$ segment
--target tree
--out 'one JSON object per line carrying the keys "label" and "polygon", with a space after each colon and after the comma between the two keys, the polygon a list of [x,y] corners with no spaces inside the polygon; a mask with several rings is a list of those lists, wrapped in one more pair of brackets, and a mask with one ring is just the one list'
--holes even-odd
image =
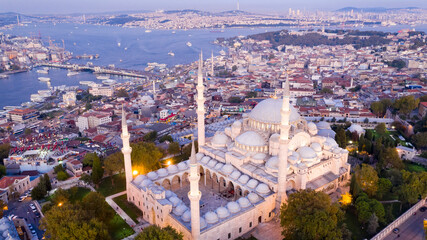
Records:
{"label": "tree", "polygon": [[106,224],[114,217],[115,213],[113,209],[109,206],[105,199],[100,193],[96,192],[91,192],[85,196],[82,200],[81,204],[83,209],[88,213],[90,218],[96,218]]}
{"label": "tree", "polygon": [[0,160],[3,165],[3,159],[8,157],[9,155],[10,149],[10,147],[11,149],[10,144],[1,144],[0,147]]}
{"label": "tree", "polygon": [[60,172],[64,172],[65,170],[65,168],[61,165],[63,164],[60,164],[54,167],[54,173],[56,173],[56,174]]}
{"label": "tree", "polygon": [[389,193],[393,185],[392,184],[392,183],[389,179],[385,178],[379,178],[378,183],[378,187],[377,191],[376,196],[378,199],[383,199],[384,196],[388,193]]}
{"label": "tree", "polygon": [[61,171],[57,173],[57,178],[59,181],[63,181],[68,179],[69,177],[69,176],[65,171]]}
{"label": "tree", "polygon": [[27,128],[25,128],[24,133],[24,135],[28,136],[29,135],[32,133],[32,130]]}
{"label": "tree", "polygon": [[382,123],[378,124],[375,128],[376,133],[378,133],[380,135],[384,135],[386,132],[387,131],[386,126],[384,123]]}
{"label": "tree", "polygon": [[92,178],[92,182],[98,185],[102,178],[103,178],[104,170],[102,167],[101,162],[99,158],[95,158],[93,162],[91,178]]}
{"label": "tree", "polygon": [[234,96],[230,97],[229,96],[228,102],[233,103],[241,103],[245,100],[240,97]]}
{"label": "tree", "polygon": [[178,142],[173,142],[169,144],[168,149],[168,153],[174,155],[180,153],[180,147]]}
{"label": "tree", "polygon": [[249,92],[246,94],[246,98],[256,98],[257,97],[257,93],[255,92]]}
{"label": "tree", "polygon": [[5,166],[0,164],[0,178],[6,175],[6,167]]}
{"label": "tree", "polygon": [[398,99],[394,102],[393,107],[399,111],[399,113],[403,114],[406,116],[411,112],[418,107],[419,103],[419,99],[417,99],[412,95],[408,95],[410,96],[405,96]]}
{"label": "tree", "polygon": [[330,197],[325,193],[316,191],[309,189],[305,189],[289,195],[288,202],[282,205],[280,211],[280,217],[282,230],[282,234],[285,239],[341,239],[342,235],[340,225],[343,219],[343,213],[337,204],[332,204]]}
{"label": "tree", "polygon": [[183,235],[182,233],[178,233],[176,230],[169,226],[162,228],[156,225],[151,225],[151,226],[144,228],[142,232],[138,234],[135,238],[135,240],[181,240],[183,239]]}
{"label": "tree", "polygon": [[[110,176],[117,172],[121,173],[124,169],[124,157],[122,153],[121,152],[117,152],[108,156],[104,161],[104,170],[106,174]],[[111,177],[112,185],[114,185],[113,177]]]}
{"label": "tree", "polygon": [[403,169],[404,165],[402,161],[397,152],[396,148],[392,148],[388,147],[389,148],[385,148],[380,152],[379,157],[379,161],[377,165],[377,169],[381,170],[382,169],[390,168]]}
{"label": "tree", "polygon": [[91,176],[85,173],[81,175],[80,180],[87,184],[91,184],[92,183],[92,179]]}
{"label": "tree", "polygon": [[4,208],[7,207],[7,204],[0,199],[0,219],[3,218],[4,212]]}
{"label": "tree", "polygon": [[382,103],[378,101],[379,102],[372,102],[370,107],[372,112],[378,117],[379,117],[384,113],[384,109]]}
{"label": "tree", "polygon": [[95,159],[98,159],[99,161],[99,156],[95,153],[87,153],[84,158],[83,161],[83,165],[86,166],[92,166]]}
{"label": "tree", "polygon": [[31,197],[36,200],[40,200],[44,198],[46,196],[47,192],[45,188],[46,187],[44,187],[39,184],[36,187],[35,186],[31,192]]}
{"label": "tree", "polygon": [[156,170],[161,167],[159,160],[162,158],[163,154],[153,143],[139,142],[141,143],[131,144],[132,150],[131,156],[132,162],[132,167],[138,170],[141,174]]}
{"label": "tree", "polygon": [[150,132],[145,135],[144,134],[143,140],[145,141],[154,142],[156,140],[157,136],[157,132],[156,131],[152,131]]}
{"label": "tree", "polygon": [[232,68],[232,72],[236,71],[237,70],[237,66],[235,65],[233,65]]}
{"label": "tree", "polygon": [[419,148],[422,148],[427,147],[427,132],[420,132],[414,135],[413,135],[411,139],[414,144]]}
{"label": "tree", "polygon": [[338,144],[341,148],[346,148],[347,144],[345,143],[347,143],[345,130],[340,126],[339,126],[336,132],[336,134],[335,139]]}
{"label": "tree", "polygon": [[169,142],[173,142],[173,137],[172,139],[171,135],[166,135],[162,136],[159,140],[159,142],[164,143],[162,142],[168,141]]}
{"label": "tree", "polygon": [[70,192],[67,190],[61,189],[63,188],[58,188],[55,192],[52,198],[52,202],[55,206],[56,205],[60,203],[64,204],[65,203],[69,201],[70,197]]}
{"label": "tree", "polygon": [[90,110],[92,108],[92,104],[89,102],[88,101],[85,105],[85,109],[88,110]]}
{"label": "tree", "polygon": [[320,92],[322,94],[333,94],[333,91],[329,88],[325,87],[321,89]]}
{"label": "tree", "polygon": [[119,97],[129,98],[129,95],[127,91],[125,90],[127,89],[122,88],[120,89],[116,92],[116,96]]}
{"label": "tree", "polygon": [[378,200],[374,199],[370,199],[366,193],[360,193],[355,202],[356,209],[358,218],[358,221],[362,224],[366,224],[369,220],[372,214],[375,213],[375,214],[378,218],[380,222],[384,223],[385,221],[385,211],[383,206]]}
{"label": "tree", "polygon": [[427,195],[427,172],[423,171],[424,172],[409,172],[405,170],[401,170],[403,183],[398,187],[397,191],[400,200],[406,203],[413,204],[417,202],[421,198],[425,198]]}
{"label": "tree", "polygon": [[47,191],[51,191],[52,189],[52,187],[50,179],[48,175],[49,174],[44,174],[43,180],[43,184],[45,185]]}
{"label": "tree", "polygon": [[365,164],[362,164],[361,167],[357,166],[355,170],[355,178],[357,185],[371,197],[375,195],[378,189],[378,177],[377,173],[373,167],[369,165]]}
{"label": "tree", "polygon": [[369,219],[368,221],[368,225],[367,232],[372,235],[376,233],[377,229],[379,226],[378,222],[378,218],[375,214],[374,212]]}

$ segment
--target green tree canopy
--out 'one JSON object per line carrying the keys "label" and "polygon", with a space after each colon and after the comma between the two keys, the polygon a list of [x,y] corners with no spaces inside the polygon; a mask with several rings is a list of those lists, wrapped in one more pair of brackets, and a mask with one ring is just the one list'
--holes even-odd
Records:
{"label": "green tree canopy", "polygon": [[183,235],[182,233],[178,233],[176,230],[169,226],[162,228],[156,225],[151,225],[151,226],[144,228],[142,232],[138,234],[135,238],[135,240],[181,240],[183,239]]}
{"label": "green tree canopy", "polygon": [[427,147],[427,132],[420,132],[412,136],[412,142],[419,148],[423,148]]}
{"label": "green tree canopy", "polygon": [[138,170],[138,172],[142,174],[159,169],[161,165],[159,161],[162,158],[163,154],[153,143],[141,142],[131,145],[132,149],[131,157],[132,161],[132,167]]}
{"label": "green tree canopy", "polygon": [[3,163],[3,159],[8,157],[9,156],[10,148],[10,144],[1,144],[0,147],[0,162]]}
{"label": "green tree canopy", "polygon": [[92,166],[95,159],[98,159],[99,161],[99,156],[95,153],[87,153],[84,158],[83,161],[83,165],[86,166]]}
{"label": "green tree canopy", "polygon": [[340,125],[337,129],[335,137],[335,139],[338,144],[341,148],[346,148],[347,144],[346,134],[344,129],[343,129]]}
{"label": "green tree canopy", "polygon": [[382,169],[396,168],[397,169],[403,169],[404,165],[402,161],[397,152],[396,148],[392,148],[388,147],[389,148],[385,148],[380,152],[379,157],[379,161],[377,165],[377,169],[381,170]]}
{"label": "green tree canopy", "polygon": [[383,206],[378,200],[374,199],[370,199],[367,194],[363,193],[361,193],[357,198],[355,202],[356,210],[357,210],[358,220],[361,224],[366,224],[369,220],[373,213],[377,216],[380,222],[385,223],[385,211]]}
{"label": "green tree canopy", "polygon": [[360,168],[358,165],[355,169],[355,178],[357,185],[371,197],[375,195],[378,189],[378,175],[374,168],[371,166],[366,164],[362,164]]}
{"label": "green tree canopy", "polygon": [[103,178],[104,170],[103,168],[100,160],[99,157],[98,157],[93,160],[92,172],[91,176],[92,180],[93,183],[98,184],[101,180]]}
{"label": "green tree canopy", "polygon": [[174,155],[180,153],[180,149],[181,150],[178,142],[173,142],[169,144],[168,149],[168,153]]}
{"label": "green tree canopy", "polygon": [[401,170],[403,183],[399,186],[397,191],[399,195],[399,199],[403,202],[413,204],[419,201],[420,198],[425,198],[427,195],[427,172],[423,171],[424,172],[409,172],[405,170]]}
{"label": "green tree canopy", "polygon": [[375,127],[376,134],[377,133],[380,135],[384,135],[387,131],[386,125],[383,123],[381,123],[379,124]]}
{"label": "green tree canopy", "polygon": [[282,205],[280,211],[280,217],[282,230],[282,234],[285,239],[312,239],[316,240],[325,239],[342,239],[342,234],[340,224],[343,219],[343,214],[338,205],[331,203],[331,199],[326,193],[313,191],[315,190],[305,189],[289,195],[288,202]]}
{"label": "green tree canopy", "polygon": [[393,107],[399,111],[399,113],[406,115],[407,115],[411,112],[418,107],[419,103],[419,99],[417,99],[412,95],[408,95],[410,96],[405,96],[398,99],[394,102]]}
{"label": "green tree canopy", "polygon": [[321,89],[320,92],[322,94],[333,94],[333,91],[329,88],[325,87]]}
{"label": "green tree canopy", "polygon": [[[120,173],[124,171],[124,157],[122,153],[121,152],[117,152],[108,156],[104,161],[104,169],[106,174],[110,176],[116,173]],[[113,178],[110,179],[113,181]]]}
{"label": "green tree canopy", "polygon": [[157,132],[156,131],[152,131],[150,132],[145,135],[144,135],[143,139],[144,141],[153,142],[156,140],[157,136]]}
{"label": "green tree canopy", "polygon": [[118,97],[122,97],[127,98],[129,97],[128,91],[127,93],[126,89],[122,88],[120,89],[116,92],[116,96]]}
{"label": "green tree canopy", "polygon": [[61,171],[57,173],[57,179],[60,181],[64,181],[68,179],[69,177],[69,176],[65,171]]}
{"label": "green tree canopy", "polygon": [[376,195],[377,198],[382,199],[388,193],[389,193],[392,187],[393,186],[391,181],[389,179],[385,178],[379,178],[378,183],[378,189]]}
{"label": "green tree canopy", "polygon": [[108,204],[100,193],[96,192],[91,192],[85,196],[82,200],[81,204],[84,210],[88,213],[90,218],[96,218],[106,224],[113,218],[115,213],[114,211]]}

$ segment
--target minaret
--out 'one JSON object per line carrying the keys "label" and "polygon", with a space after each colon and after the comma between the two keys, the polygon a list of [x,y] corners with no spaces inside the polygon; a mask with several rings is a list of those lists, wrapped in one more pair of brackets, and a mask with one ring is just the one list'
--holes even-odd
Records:
{"label": "minaret", "polygon": [[278,192],[277,201],[282,205],[287,200],[286,189],[287,179],[286,181],[287,175],[288,147],[289,139],[289,131],[290,127],[289,123],[290,115],[290,96],[289,83],[289,79],[286,80],[283,97],[283,102],[281,112],[280,140],[279,141],[280,146],[279,151],[279,161],[278,184]]}
{"label": "minaret", "polygon": [[237,11],[241,10],[240,9],[240,7],[239,0],[237,0]]}
{"label": "minaret", "polygon": [[153,100],[156,100],[156,91],[155,84],[155,80],[153,80]]}
{"label": "minaret", "polygon": [[124,158],[124,163],[126,178],[126,189],[129,189],[128,185],[132,180],[132,174],[131,155],[132,149],[129,142],[130,136],[128,129],[126,118],[126,115],[123,106],[122,107],[122,132],[121,136],[123,143],[122,154],[123,152]]}
{"label": "minaret", "polygon": [[196,87],[198,95],[197,96],[197,107],[198,127],[198,142],[199,148],[205,145],[205,115],[204,117],[205,111],[204,103],[205,101],[204,94],[203,75],[202,70],[203,64],[203,60],[202,53],[200,53],[200,57],[198,69],[198,80],[197,87]]}
{"label": "minaret", "polygon": [[214,57],[213,52],[212,50],[211,61],[211,77],[214,77]]}
{"label": "minaret", "polygon": [[199,183],[200,175],[198,172],[198,165],[196,157],[195,147],[194,140],[192,143],[192,147],[190,159],[190,175],[189,173],[190,189],[188,196],[190,201],[191,219],[191,232],[193,240],[198,240],[200,236],[200,209],[199,202],[201,198],[201,193],[199,190]]}

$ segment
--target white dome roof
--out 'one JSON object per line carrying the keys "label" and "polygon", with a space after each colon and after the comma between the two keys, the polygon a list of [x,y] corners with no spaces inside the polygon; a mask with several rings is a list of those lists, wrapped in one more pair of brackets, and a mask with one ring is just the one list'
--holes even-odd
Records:
{"label": "white dome roof", "polygon": [[191,218],[191,212],[192,211],[188,210],[184,212],[181,217],[184,222],[190,222]]}
{"label": "white dome roof", "polygon": [[150,179],[146,179],[144,180],[143,180],[139,186],[140,187],[146,187],[153,183]]}
{"label": "white dome roof", "polygon": [[259,193],[264,195],[269,193],[270,191],[269,187],[265,184],[264,183],[260,183],[256,188],[256,191]]}
{"label": "white dome roof", "polygon": [[168,175],[168,171],[166,169],[162,168],[157,171],[158,176],[163,177],[167,176]]}
{"label": "white dome roof", "polygon": [[312,148],[304,146],[305,147],[300,147],[297,151],[297,153],[302,157],[300,158],[310,160],[318,157],[316,153]]}
{"label": "white dome roof", "polygon": [[165,193],[165,197],[169,199],[170,197],[175,196],[176,196],[176,194],[169,190],[166,190]]}
{"label": "white dome roof", "polygon": [[152,193],[157,194],[161,194],[166,190],[161,186],[159,186],[154,184],[150,186],[149,189],[150,189]]}
{"label": "white dome roof", "polygon": [[365,131],[360,125],[356,124],[352,124],[347,130],[349,130],[351,132],[358,132],[356,133],[361,134],[365,132]]}
{"label": "white dome roof", "polygon": [[[271,98],[262,101],[257,104],[252,110],[249,114],[249,118],[261,122],[266,123],[270,123],[279,124],[281,119],[281,111],[280,111],[282,107],[283,99],[275,99]],[[290,112],[291,110],[290,118],[290,122],[293,122],[298,120],[301,118],[299,114],[295,108],[291,105],[290,106]]]}
{"label": "white dome roof", "polygon": [[222,163],[217,163],[215,166],[215,170],[219,170],[225,165]]}
{"label": "white dome roof", "polygon": [[266,144],[262,136],[257,133],[253,131],[247,131],[240,135],[236,138],[236,141],[240,144],[248,146],[265,146]]}
{"label": "white dome roof", "polygon": [[280,135],[281,134],[275,133],[270,136],[270,141],[273,141],[271,140],[275,141],[279,141]]}
{"label": "white dome roof", "polygon": [[321,122],[316,123],[317,129],[321,130],[322,129],[331,129],[330,126],[330,124],[329,123],[324,121],[319,121]]}
{"label": "white dome roof", "polygon": [[235,121],[232,125],[233,128],[240,128],[242,124],[241,121],[237,120],[238,121]]}
{"label": "white dome roof", "polygon": [[338,147],[338,145],[334,139],[329,137],[327,138],[326,139],[324,144],[327,144],[332,148]]}
{"label": "white dome roof", "polygon": [[197,161],[200,161],[204,156],[204,154],[200,152],[198,152],[197,154],[196,152],[196,157]]}
{"label": "white dome roof", "polygon": [[311,122],[310,122],[307,124],[308,130],[317,130],[317,127],[315,123]]}
{"label": "white dome roof", "polygon": [[218,218],[217,214],[211,211],[207,212],[204,216],[204,217],[207,223],[212,224],[216,223],[217,221],[218,223]]}
{"label": "white dome roof", "polygon": [[246,208],[250,206],[251,204],[247,198],[246,197],[242,197],[237,200],[237,201],[241,208]]}
{"label": "white dome roof", "polygon": [[207,164],[211,159],[211,157],[207,156],[205,156],[201,158],[202,165],[203,164]]}
{"label": "white dome roof", "polygon": [[9,224],[5,222],[6,223],[1,224],[0,227],[0,231],[4,231],[9,228]]}
{"label": "white dome roof", "polygon": [[236,180],[240,177],[241,173],[240,171],[236,170],[234,170],[230,176],[230,178],[234,179],[235,180]]}
{"label": "white dome roof", "polygon": [[243,184],[246,184],[249,180],[249,176],[245,175],[243,175],[238,179],[238,183],[239,182]]}
{"label": "white dome roof", "polygon": [[206,220],[202,217],[200,217],[200,229],[202,229],[206,228],[207,225]]}
{"label": "white dome roof", "polygon": [[158,178],[158,177],[157,173],[153,172],[149,172],[147,175],[148,178],[152,180],[154,180]]}
{"label": "white dome roof", "polygon": [[223,207],[218,207],[220,208],[217,208],[216,212],[218,216],[218,217],[223,219],[228,217],[229,215],[230,217],[230,214],[227,208]]}
{"label": "white dome roof", "polygon": [[178,163],[178,169],[181,171],[186,170],[188,167],[186,163],[182,162]]}
{"label": "white dome roof", "polygon": [[212,168],[214,168],[216,166],[217,162],[216,160],[210,160],[208,164],[207,165]]}
{"label": "white dome roof", "polygon": [[254,155],[253,158],[257,160],[264,160],[265,159],[267,155],[264,153],[258,153]]}
{"label": "white dome roof", "polygon": [[184,204],[183,203],[179,205],[174,209],[173,213],[178,216],[181,216],[184,212],[188,210],[188,207]]}
{"label": "white dome roof", "polygon": [[252,189],[253,189],[257,186],[259,182],[257,180],[253,179],[251,179],[251,181],[250,179],[246,185],[248,187]]}
{"label": "white dome roof", "polygon": [[234,167],[230,164],[226,164],[222,167],[221,171],[225,174],[228,175],[232,173],[234,171]]}
{"label": "white dome roof", "polygon": [[322,150],[322,148],[320,144],[316,142],[314,142],[309,146],[316,152],[321,152]]}
{"label": "white dome roof", "polygon": [[268,161],[267,161],[265,165],[269,170],[274,171],[278,171],[278,162],[279,164],[278,157],[276,156],[271,157]]}
{"label": "white dome roof", "polygon": [[177,173],[178,171],[178,169],[176,165],[169,165],[171,166],[167,167],[167,169],[170,174]]}
{"label": "white dome roof", "polygon": [[175,207],[179,205],[182,201],[177,197],[175,196],[173,196],[168,199],[172,204],[173,207]]}
{"label": "white dome roof", "polygon": [[223,132],[216,132],[213,138],[212,139],[212,144],[216,145],[217,146],[223,146],[227,145],[230,141],[230,138]]}
{"label": "white dome roof", "polygon": [[254,204],[260,201],[260,197],[255,193],[252,192],[248,194],[247,197],[252,204]]}
{"label": "white dome roof", "polygon": [[139,175],[133,180],[134,184],[138,185],[144,180],[147,178],[145,175]]}
{"label": "white dome roof", "polygon": [[325,137],[332,137],[334,138],[336,134],[332,129],[320,129],[317,134],[317,135]]}
{"label": "white dome roof", "polygon": [[226,205],[230,213],[233,214],[239,212],[241,209],[238,203],[236,202],[228,202],[230,203],[226,203],[228,204]]}

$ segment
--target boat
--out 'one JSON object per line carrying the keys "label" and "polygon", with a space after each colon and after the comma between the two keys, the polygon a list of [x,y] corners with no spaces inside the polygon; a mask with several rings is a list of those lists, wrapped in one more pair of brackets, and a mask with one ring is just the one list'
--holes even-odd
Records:
{"label": "boat", "polygon": [[79,84],[84,85],[90,85],[95,83],[91,81],[90,81],[80,81]]}
{"label": "boat", "polygon": [[8,75],[0,74],[0,79],[8,78]]}
{"label": "boat", "polygon": [[67,76],[70,76],[68,77],[73,76],[80,74],[78,73],[80,72],[71,71],[70,70],[67,74]]}
{"label": "boat", "polygon": [[172,56],[176,56],[175,55],[171,50],[168,54],[168,55]]}
{"label": "boat", "polygon": [[111,79],[106,79],[108,80],[104,80],[101,82],[105,85],[112,85],[116,83],[116,81]]}
{"label": "boat", "polygon": [[151,33],[152,31],[148,29],[144,31],[147,33]]}
{"label": "boat", "polygon": [[187,42],[186,44],[189,48],[190,46],[191,48],[192,44],[191,42]]}
{"label": "boat", "polygon": [[48,74],[49,73],[48,70],[37,70],[36,72],[40,74]]}
{"label": "boat", "polygon": [[117,46],[120,47],[121,45],[120,41],[119,43],[118,41]]}
{"label": "boat", "polygon": [[52,79],[45,77],[39,77],[38,80],[44,82],[48,82]]}
{"label": "boat", "polygon": [[105,80],[109,79],[109,77],[104,75],[100,75],[95,77],[99,80]]}
{"label": "boat", "polygon": [[177,32],[173,31],[172,30],[172,34],[175,34]]}
{"label": "boat", "polygon": [[31,94],[30,96],[30,100],[33,102],[42,102],[46,99],[45,98],[38,94]]}

